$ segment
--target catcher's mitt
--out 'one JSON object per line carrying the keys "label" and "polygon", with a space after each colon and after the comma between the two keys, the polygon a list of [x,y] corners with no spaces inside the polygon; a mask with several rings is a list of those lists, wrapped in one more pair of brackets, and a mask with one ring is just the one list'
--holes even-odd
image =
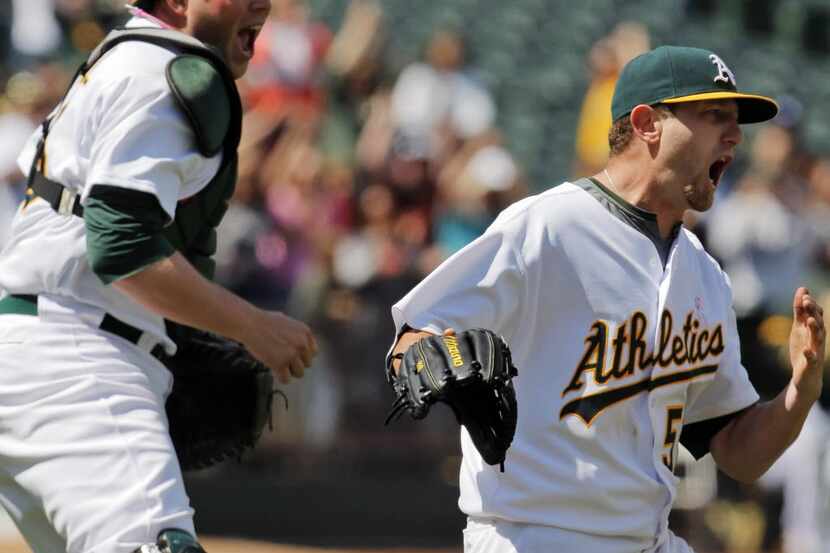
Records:
{"label": "catcher's mitt", "polygon": [[[390,357],[387,361],[387,376],[397,396],[385,423],[398,419],[405,409],[415,419],[425,418],[432,404],[441,401],[451,406],[459,423],[465,427],[481,455],[489,465],[499,464],[503,472],[505,455],[513,439],[517,420],[517,404],[511,378],[517,375],[507,344],[501,337],[487,329],[471,329],[452,336],[431,336],[423,338],[408,348],[405,353]],[[391,365],[393,357],[402,360],[396,377]]]}
{"label": "catcher's mitt", "polygon": [[205,468],[229,458],[239,458],[245,449],[254,447],[262,433],[266,422],[270,424],[273,395],[282,393],[273,390],[273,376],[269,368],[257,360],[239,343],[209,333],[190,329],[179,333],[183,338],[174,335],[178,348],[176,355],[165,358],[164,363],[173,374],[174,384],[166,405],[170,434],[183,471]]}

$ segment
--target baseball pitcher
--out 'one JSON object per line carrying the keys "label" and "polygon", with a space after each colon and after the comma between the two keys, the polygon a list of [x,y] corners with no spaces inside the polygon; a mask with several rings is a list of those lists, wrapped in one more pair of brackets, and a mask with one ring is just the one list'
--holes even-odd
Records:
{"label": "baseball pitcher", "polygon": [[821,392],[825,336],[822,310],[804,287],[794,291],[794,321],[790,339],[791,381],[775,400],[761,404],[742,366],[729,278],[681,221],[686,209],[704,211],[711,206],[717,186],[743,138],[740,125],[769,120],[778,110],[772,98],[739,92],[733,72],[717,54],[697,48],[663,46],[635,58],[621,72],[612,102],[611,158],[601,173],[561,185],[508,207],[479,239],[446,261],[391,309],[398,333],[389,357],[393,383],[416,371],[410,351],[420,343],[471,328],[485,328],[504,338],[519,374],[513,379],[517,412],[515,434],[504,459],[505,471],[487,461],[465,425],[461,431],[460,509],[469,516],[464,535],[465,553],[626,552],[687,553],[691,548],[668,529],[668,516],[676,491],[675,465],[680,443],[698,458],[710,452],[721,469],[740,481],[755,481],[798,435],[808,411]]}

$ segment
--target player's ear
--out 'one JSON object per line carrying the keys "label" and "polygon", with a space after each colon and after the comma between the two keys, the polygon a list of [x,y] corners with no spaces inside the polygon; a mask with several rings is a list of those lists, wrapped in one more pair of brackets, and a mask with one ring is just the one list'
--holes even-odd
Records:
{"label": "player's ear", "polygon": [[650,145],[658,143],[662,132],[662,119],[657,111],[654,107],[644,104],[640,104],[633,109],[629,116],[632,128],[635,135],[640,139]]}
{"label": "player's ear", "polygon": [[186,20],[188,4],[188,0],[157,0],[156,5],[156,13],[163,21],[169,21],[174,20],[172,23],[174,27],[181,27],[181,24],[177,24],[182,19]]}

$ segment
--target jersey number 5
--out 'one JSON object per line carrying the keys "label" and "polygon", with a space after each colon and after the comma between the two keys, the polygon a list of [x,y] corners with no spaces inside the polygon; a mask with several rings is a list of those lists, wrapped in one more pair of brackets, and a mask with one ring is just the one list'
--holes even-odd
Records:
{"label": "jersey number 5", "polygon": [[673,472],[676,458],[676,451],[677,441],[679,437],[678,425],[682,423],[683,413],[683,405],[668,405],[666,415],[666,430],[664,442],[664,448],[668,448],[668,452],[663,453],[662,460],[666,467]]}

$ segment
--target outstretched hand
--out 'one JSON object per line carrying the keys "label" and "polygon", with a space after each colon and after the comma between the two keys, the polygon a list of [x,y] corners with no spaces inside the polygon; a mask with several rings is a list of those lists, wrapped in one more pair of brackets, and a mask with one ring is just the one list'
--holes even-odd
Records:
{"label": "outstretched hand", "polygon": [[801,287],[796,290],[793,305],[793,325],[791,331],[789,343],[790,359],[793,371],[792,376],[792,382],[800,392],[807,393],[816,397],[821,393],[822,383],[823,364],[825,356],[825,347],[826,331],[823,319],[823,309],[809,293],[806,288]]}

